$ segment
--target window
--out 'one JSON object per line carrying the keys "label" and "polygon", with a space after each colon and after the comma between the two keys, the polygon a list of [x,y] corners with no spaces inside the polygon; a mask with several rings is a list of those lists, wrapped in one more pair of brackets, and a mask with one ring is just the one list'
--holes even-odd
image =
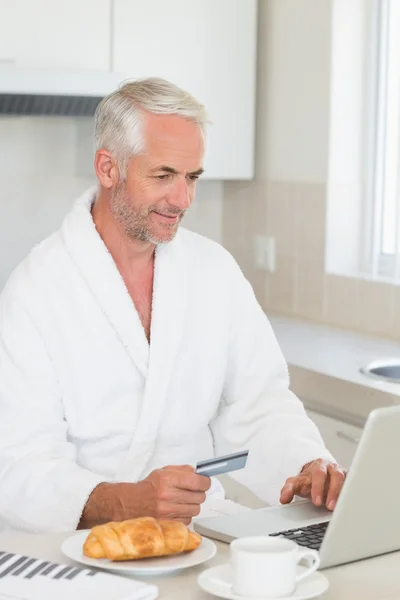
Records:
{"label": "window", "polygon": [[369,223],[366,227],[366,237],[365,244],[366,258],[374,278],[383,277],[392,281],[400,281],[400,28],[400,0],[380,0],[376,7],[376,54],[373,93],[372,122],[374,123],[371,146],[369,192]]}

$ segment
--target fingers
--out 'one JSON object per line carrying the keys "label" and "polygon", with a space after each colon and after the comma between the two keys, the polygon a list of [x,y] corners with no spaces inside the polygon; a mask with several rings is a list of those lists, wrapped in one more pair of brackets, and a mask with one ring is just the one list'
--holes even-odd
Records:
{"label": "fingers", "polygon": [[328,491],[326,501],[326,505],[329,510],[334,510],[336,505],[339,494],[343,486],[345,480],[346,474],[344,470],[338,465],[333,464],[328,466],[328,473],[330,478]]}
{"label": "fingers", "polygon": [[334,463],[328,463],[322,459],[318,459],[309,464],[298,476],[289,478],[282,489],[280,500],[282,504],[290,503],[296,495],[304,497],[310,497],[313,503],[317,506],[321,506],[325,503],[329,510],[334,510],[339,495],[345,480],[346,472],[338,465]]}
{"label": "fingers", "polygon": [[295,494],[295,489],[296,485],[294,481],[296,478],[293,477],[288,479],[285,483],[285,484],[281,490],[280,501],[282,504],[286,504],[290,503],[293,499]]}
{"label": "fingers", "polygon": [[198,516],[200,512],[200,506],[192,504],[179,504],[167,502],[159,504],[158,510],[158,514],[160,519],[171,520],[188,520],[189,523],[192,519],[192,518]]}
{"label": "fingers", "polygon": [[[154,471],[140,484],[146,488],[143,494],[143,501],[151,510],[147,513],[156,515],[160,518],[172,518],[191,517],[199,513],[201,504],[206,500],[206,492],[209,488],[211,484],[210,478],[195,474],[192,467],[167,467]],[[185,507],[191,507],[190,510],[185,511]]]}
{"label": "fingers", "polygon": [[313,503],[317,506],[322,506],[325,499],[325,487],[327,479],[327,465],[322,462],[315,464],[313,471],[311,473],[311,498]]}
{"label": "fingers", "polygon": [[173,470],[189,472],[195,473],[195,469],[193,466],[189,465],[170,465],[162,468],[162,470]]}
{"label": "fingers", "polygon": [[281,491],[280,502],[284,504],[290,503],[293,499],[295,495],[304,496],[308,496],[311,485],[310,487],[310,482],[307,477],[308,476],[300,475],[298,476],[289,478],[286,482],[284,486]]}
{"label": "fingers", "polygon": [[199,492],[207,492],[211,486],[211,480],[209,477],[196,474],[194,468],[190,465],[172,465],[160,469],[160,471],[165,471],[170,477],[170,484],[181,489]]}
{"label": "fingers", "polygon": [[184,472],[178,472],[176,471],[174,476],[171,479],[171,483],[176,487],[183,490],[189,490],[195,492],[205,492],[209,490],[211,486],[211,479],[208,477],[200,475],[194,473]]}
{"label": "fingers", "polygon": [[179,504],[193,504],[200,505],[205,501],[206,497],[206,492],[195,492],[181,489],[177,488],[168,488],[165,492],[161,494],[161,499],[166,500],[169,502]]}

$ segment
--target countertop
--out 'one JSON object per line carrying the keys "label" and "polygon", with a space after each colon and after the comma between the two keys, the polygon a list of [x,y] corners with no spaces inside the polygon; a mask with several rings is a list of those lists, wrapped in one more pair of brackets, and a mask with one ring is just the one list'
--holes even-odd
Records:
{"label": "countertop", "polygon": [[[329,569],[323,571],[330,583],[330,587],[327,592],[319,597],[328,600],[398,600],[400,587],[400,571],[398,567],[400,560],[400,553],[396,552],[371,559]],[[200,572],[205,568],[224,563],[228,560],[228,545],[217,541],[218,552],[216,556],[204,565],[181,571],[175,574],[151,578],[151,582],[155,583],[159,588],[159,599],[164,600],[210,600],[214,597],[202,591],[197,584],[197,578]],[[74,564],[63,556],[60,549],[61,544],[68,534],[56,534],[34,535],[19,533],[2,533],[0,537],[0,549],[7,551],[28,555],[45,560]]]}
{"label": "countertop", "polygon": [[377,380],[362,374],[359,369],[376,359],[400,357],[400,343],[390,340],[369,336],[299,319],[269,313],[269,319],[288,364],[291,378],[291,388],[303,401],[307,406],[324,414],[345,420],[356,425],[363,425],[370,411],[379,407],[400,403],[400,384]]}

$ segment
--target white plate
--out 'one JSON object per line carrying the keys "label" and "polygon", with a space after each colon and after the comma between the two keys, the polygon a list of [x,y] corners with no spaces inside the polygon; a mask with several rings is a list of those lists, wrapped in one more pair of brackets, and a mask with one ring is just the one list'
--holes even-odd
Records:
{"label": "white plate", "polygon": [[88,566],[126,574],[139,575],[157,575],[172,572],[201,564],[210,559],[216,554],[217,550],[216,545],[210,540],[203,537],[201,544],[197,549],[187,553],[183,553],[164,557],[143,559],[132,561],[110,561],[107,559],[95,559],[86,557],[83,553],[83,545],[88,535],[89,531],[84,530],[66,539],[63,543],[61,549],[65,556],[73,560]]}
{"label": "white plate", "polygon": [[[254,597],[237,596],[232,592],[231,577],[231,568],[229,564],[224,564],[204,570],[198,577],[198,583],[203,590],[216,596],[230,600],[255,600]],[[328,579],[321,572],[315,572],[298,583],[293,594],[286,597],[280,597],[279,600],[306,600],[317,597],[328,589],[329,585]],[[297,566],[297,573],[301,573],[306,567]],[[274,600],[272,597],[268,600]]]}

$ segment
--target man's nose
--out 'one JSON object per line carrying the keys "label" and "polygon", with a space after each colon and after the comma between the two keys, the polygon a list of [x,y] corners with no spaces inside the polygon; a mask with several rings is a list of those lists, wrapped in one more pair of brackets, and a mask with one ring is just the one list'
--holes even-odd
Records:
{"label": "man's nose", "polygon": [[185,210],[189,207],[191,203],[191,199],[189,190],[188,185],[186,179],[180,179],[180,178],[175,181],[174,189],[170,192],[169,202],[170,204],[181,210]]}

